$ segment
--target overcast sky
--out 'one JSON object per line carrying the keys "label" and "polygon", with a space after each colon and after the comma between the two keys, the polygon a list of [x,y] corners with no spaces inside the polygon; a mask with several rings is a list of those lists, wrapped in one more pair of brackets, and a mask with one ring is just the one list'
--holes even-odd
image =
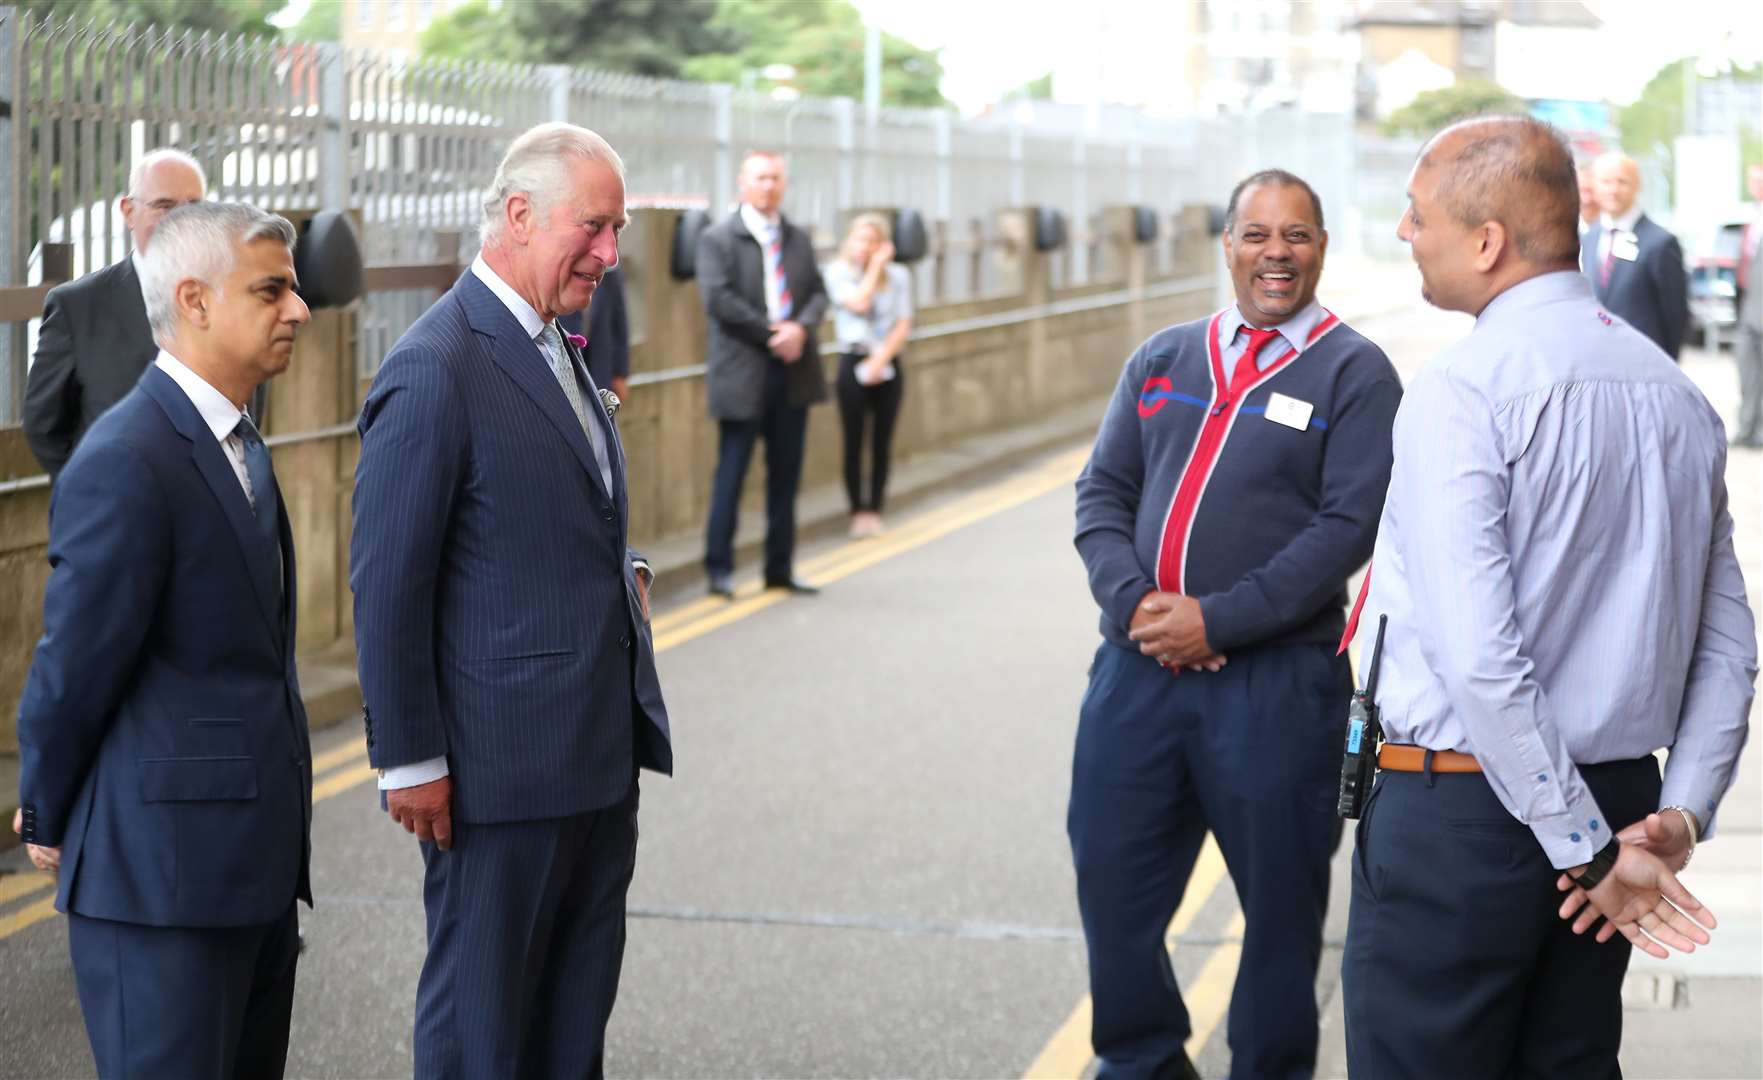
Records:
{"label": "overcast sky", "polygon": [[[1062,0],[854,0],[861,11],[881,27],[926,48],[943,48],[944,94],[970,112],[1004,93],[1065,63],[1078,62],[1071,55],[1074,38],[1081,41],[1105,24],[1111,34],[1131,34],[1134,27],[1152,27],[1170,7],[1164,0],[1086,0],[1078,6]],[[1728,34],[1738,61],[1755,62],[1763,58],[1763,4],[1752,0],[1671,0],[1671,18],[1661,18],[1661,0],[1584,0],[1606,23],[1603,33],[1610,53],[1602,90],[1617,104],[1629,104],[1658,69],[1679,57],[1708,49]]]}

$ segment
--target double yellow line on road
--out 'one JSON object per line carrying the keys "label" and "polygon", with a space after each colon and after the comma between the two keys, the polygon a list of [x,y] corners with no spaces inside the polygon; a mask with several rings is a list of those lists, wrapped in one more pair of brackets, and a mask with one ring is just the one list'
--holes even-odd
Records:
{"label": "double yellow line on road", "polygon": [[[848,542],[797,566],[798,575],[814,585],[828,585],[881,562],[930,543],[957,530],[1072,483],[1087,456],[1087,449],[1060,454],[1033,468],[911,519],[879,539]],[[741,587],[732,600],[714,597],[698,599],[655,617],[652,623],[656,653],[666,651],[752,615],[788,598],[788,592],[763,589],[756,580]],[[377,772],[369,765],[364,739],[356,738],[313,756],[313,803],[339,795],[375,778]],[[5,912],[7,904],[52,888],[55,879],[47,873],[0,877],[0,941],[54,915],[53,896],[46,896],[10,915]]]}
{"label": "double yellow line on road", "polygon": [[[1214,947],[1199,975],[1182,994],[1189,1011],[1191,1032],[1186,1045],[1189,1058],[1196,1058],[1226,1013],[1240,953],[1244,919],[1239,909],[1224,932],[1225,942]],[[1093,1058],[1090,1037],[1092,1001],[1086,994],[1023,1075],[1026,1080],[1079,1080]],[[1219,888],[1229,880],[1224,859],[1213,837],[1208,834],[1194,867],[1181,903],[1167,927],[1166,944],[1173,955],[1179,938],[1187,933]]]}

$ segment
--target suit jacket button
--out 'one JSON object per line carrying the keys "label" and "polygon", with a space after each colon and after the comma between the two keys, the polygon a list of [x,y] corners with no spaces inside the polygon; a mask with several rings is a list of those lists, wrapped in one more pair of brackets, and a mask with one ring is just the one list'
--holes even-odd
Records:
{"label": "suit jacket button", "polygon": [[601,515],[604,520],[611,521],[615,515],[613,507],[608,504],[601,506]]}
{"label": "suit jacket button", "polygon": [[620,647],[627,649],[630,647],[631,641],[630,636],[626,635],[621,637],[620,643]]}

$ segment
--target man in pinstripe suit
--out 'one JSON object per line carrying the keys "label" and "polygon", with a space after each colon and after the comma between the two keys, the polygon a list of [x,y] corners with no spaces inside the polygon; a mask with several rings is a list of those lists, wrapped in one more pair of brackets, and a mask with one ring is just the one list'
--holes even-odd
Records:
{"label": "man in pinstripe suit", "polygon": [[557,330],[556,317],[586,308],[603,273],[617,261],[617,235],[625,222],[623,162],[598,134],[556,122],[531,129],[512,143],[486,197],[482,252],[458,283],[402,337],[380,368],[359,420],[362,446],[355,487],[351,579],[369,751],[391,816],[421,840],[429,949],[418,985],[414,1045],[416,1075],[425,1077],[599,1076],[624,945],[624,901],[634,866],[639,767],[671,772],[671,743],[647,622],[647,567],[628,547],[624,465],[616,431],[576,347]]}

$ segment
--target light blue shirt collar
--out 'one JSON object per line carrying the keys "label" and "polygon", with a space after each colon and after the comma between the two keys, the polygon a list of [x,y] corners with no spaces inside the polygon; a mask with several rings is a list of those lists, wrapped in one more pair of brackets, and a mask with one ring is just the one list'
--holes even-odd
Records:
{"label": "light blue shirt collar", "polygon": [[[1276,327],[1289,346],[1301,352],[1306,348],[1315,329],[1328,315],[1314,297],[1308,305]],[[1240,329],[1250,325],[1241,313],[1237,305],[1233,305],[1222,314],[1219,326],[1219,346],[1222,351],[1230,347]],[[1264,350],[1258,359],[1258,367],[1264,367],[1282,354],[1277,350]]]}
{"label": "light blue shirt collar", "polygon": [[1526,310],[1541,305],[1564,300],[1593,298],[1590,280],[1581,272],[1563,270],[1539,275],[1517,283],[1493,298],[1484,308],[1476,320],[1476,327],[1496,326]]}

